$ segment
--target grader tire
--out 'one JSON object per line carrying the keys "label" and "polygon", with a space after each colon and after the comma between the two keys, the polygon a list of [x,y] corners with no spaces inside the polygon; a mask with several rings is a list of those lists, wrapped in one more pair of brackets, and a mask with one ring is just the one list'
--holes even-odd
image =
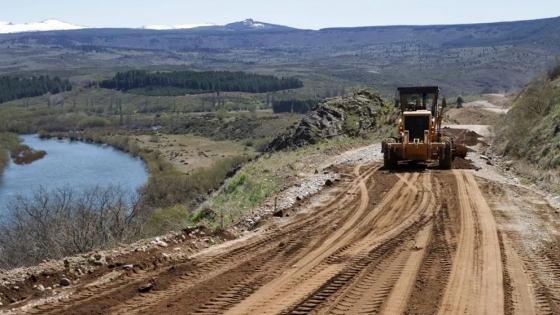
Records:
{"label": "grader tire", "polygon": [[452,168],[453,157],[452,156],[452,142],[448,141],[443,142],[445,143],[441,150],[439,158],[439,167],[442,169],[448,170]]}
{"label": "grader tire", "polygon": [[384,150],[384,168],[387,169],[396,169],[398,166],[398,161],[393,150],[393,154],[391,151],[392,150],[387,147]]}

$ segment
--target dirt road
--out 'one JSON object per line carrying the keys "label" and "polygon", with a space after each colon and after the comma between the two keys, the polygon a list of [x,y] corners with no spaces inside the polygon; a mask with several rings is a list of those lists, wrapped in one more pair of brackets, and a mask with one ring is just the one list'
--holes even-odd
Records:
{"label": "dirt road", "polygon": [[[545,243],[544,249],[528,249],[522,228],[511,228],[515,207],[520,207],[519,197],[527,203],[535,197],[523,189],[509,195],[510,188],[475,178],[472,172],[463,170],[443,171],[430,169],[389,172],[382,169],[379,163],[346,167],[346,180],[324,193],[321,204],[311,204],[288,218],[272,218],[248,239],[217,247],[197,256],[182,260],[160,260],[137,264],[114,280],[104,284],[92,285],[86,281],[76,286],[75,292],[66,299],[26,309],[25,314],[493,314],[560,314],[560,256],[555,243]],[[535,205],[541,214],[553,211],[545,202]],[[509,205],[507,213],[503,208]]]}

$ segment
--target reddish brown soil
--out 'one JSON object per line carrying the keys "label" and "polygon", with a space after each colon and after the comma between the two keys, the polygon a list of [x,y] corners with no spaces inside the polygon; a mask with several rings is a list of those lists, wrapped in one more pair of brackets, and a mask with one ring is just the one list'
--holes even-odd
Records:
{"label": "reddish brown soil", "polygon": [[[38,314],[446,314],[558,314],[556,281],[560,279],[556,262],[559,258],[556,242],[537,252],[542,261],[535,261],[515,249],[519,244],[515,237],[501,231],[494,218],[494,207],[499,205],[505,195],[499,188],[478,183],[471,172],[459,170],[407,169],[397,172],[382,171],[379,164],[338,169],[346,172],[344,179],[328,192],[323,204],[300,204],[291,210],[291,217],[272,218],[248,238],[212,248],[199,254],[182,258],[166,259],[156,252],[136,254],[122,260],[135,266],[114,280],[93,285],[95,281],[112,270],[102,268],[80,282],[72,285],[73,292],[69,298],[26,309],[17,309],[15,313]],[[24,301],[3,306],[5,310],[35,301],[31,296]],[[46,278],[37,278],[36,283],[45,282]],[[114,266],[114,270],[122,271],[122,267]],[[456,163],[470,163],[459,159]],[[52,275],[56,280],[61,274]]]}
{"label": "reddish brown soil", "polygon": [[477,139],[483,137],[475,132],[463,129],[442,128],[442,134],[445,136],[453,137],[455,142],[460,144],[464,144],[468,146],[474,146],[480,143],[484,143]]}
{"label": "reddish brown soil", "polygon": [[471,160],[465,159],[459,157],[455,157],[452,164],[452,168],[455,169],[472,169],[477,170],[480,169],[476,166],[474,164]]}

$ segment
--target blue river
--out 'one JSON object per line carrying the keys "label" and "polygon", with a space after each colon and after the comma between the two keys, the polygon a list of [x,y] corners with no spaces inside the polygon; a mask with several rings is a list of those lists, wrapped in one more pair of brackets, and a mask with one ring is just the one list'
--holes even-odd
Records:
{"label": "blue river", "polygon": [[43,150],[48,153],[44,158],[27,165],[17,165],[11,162],[0,177],[0,215],[7,209],[9,201],[18,195],[30,196],[42,187],[48,190],[70,186],[78,192],[98,185],[104,187],[111,185],[119,185],[123,188],[131,191],[135,190],[147,182],[148,178],[148,173],[143,161],[106,145],[98,145],[74,141],[53,139],[41,140],[35,135],[20,136],[25,144],[36,150]]}

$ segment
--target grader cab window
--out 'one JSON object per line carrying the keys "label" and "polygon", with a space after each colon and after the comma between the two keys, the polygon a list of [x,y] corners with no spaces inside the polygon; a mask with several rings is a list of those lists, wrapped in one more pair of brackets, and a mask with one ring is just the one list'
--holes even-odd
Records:
{"label": "grader cab window", "polygon": [[406,110],[410,111],[413,110],[427,110],[431,111],[432,107],[437,105],[437,100],[434,94],[422,93],[424,94],[415,94],[406,96],[406,102],[407,106]]}
{"label": "grader cab window", "polygon": [[399,97],[399,102],[402,112],[406,111],[427,110],[433,112],[437,107],[439,92],[439,87],[407,87],[398,89]]}

